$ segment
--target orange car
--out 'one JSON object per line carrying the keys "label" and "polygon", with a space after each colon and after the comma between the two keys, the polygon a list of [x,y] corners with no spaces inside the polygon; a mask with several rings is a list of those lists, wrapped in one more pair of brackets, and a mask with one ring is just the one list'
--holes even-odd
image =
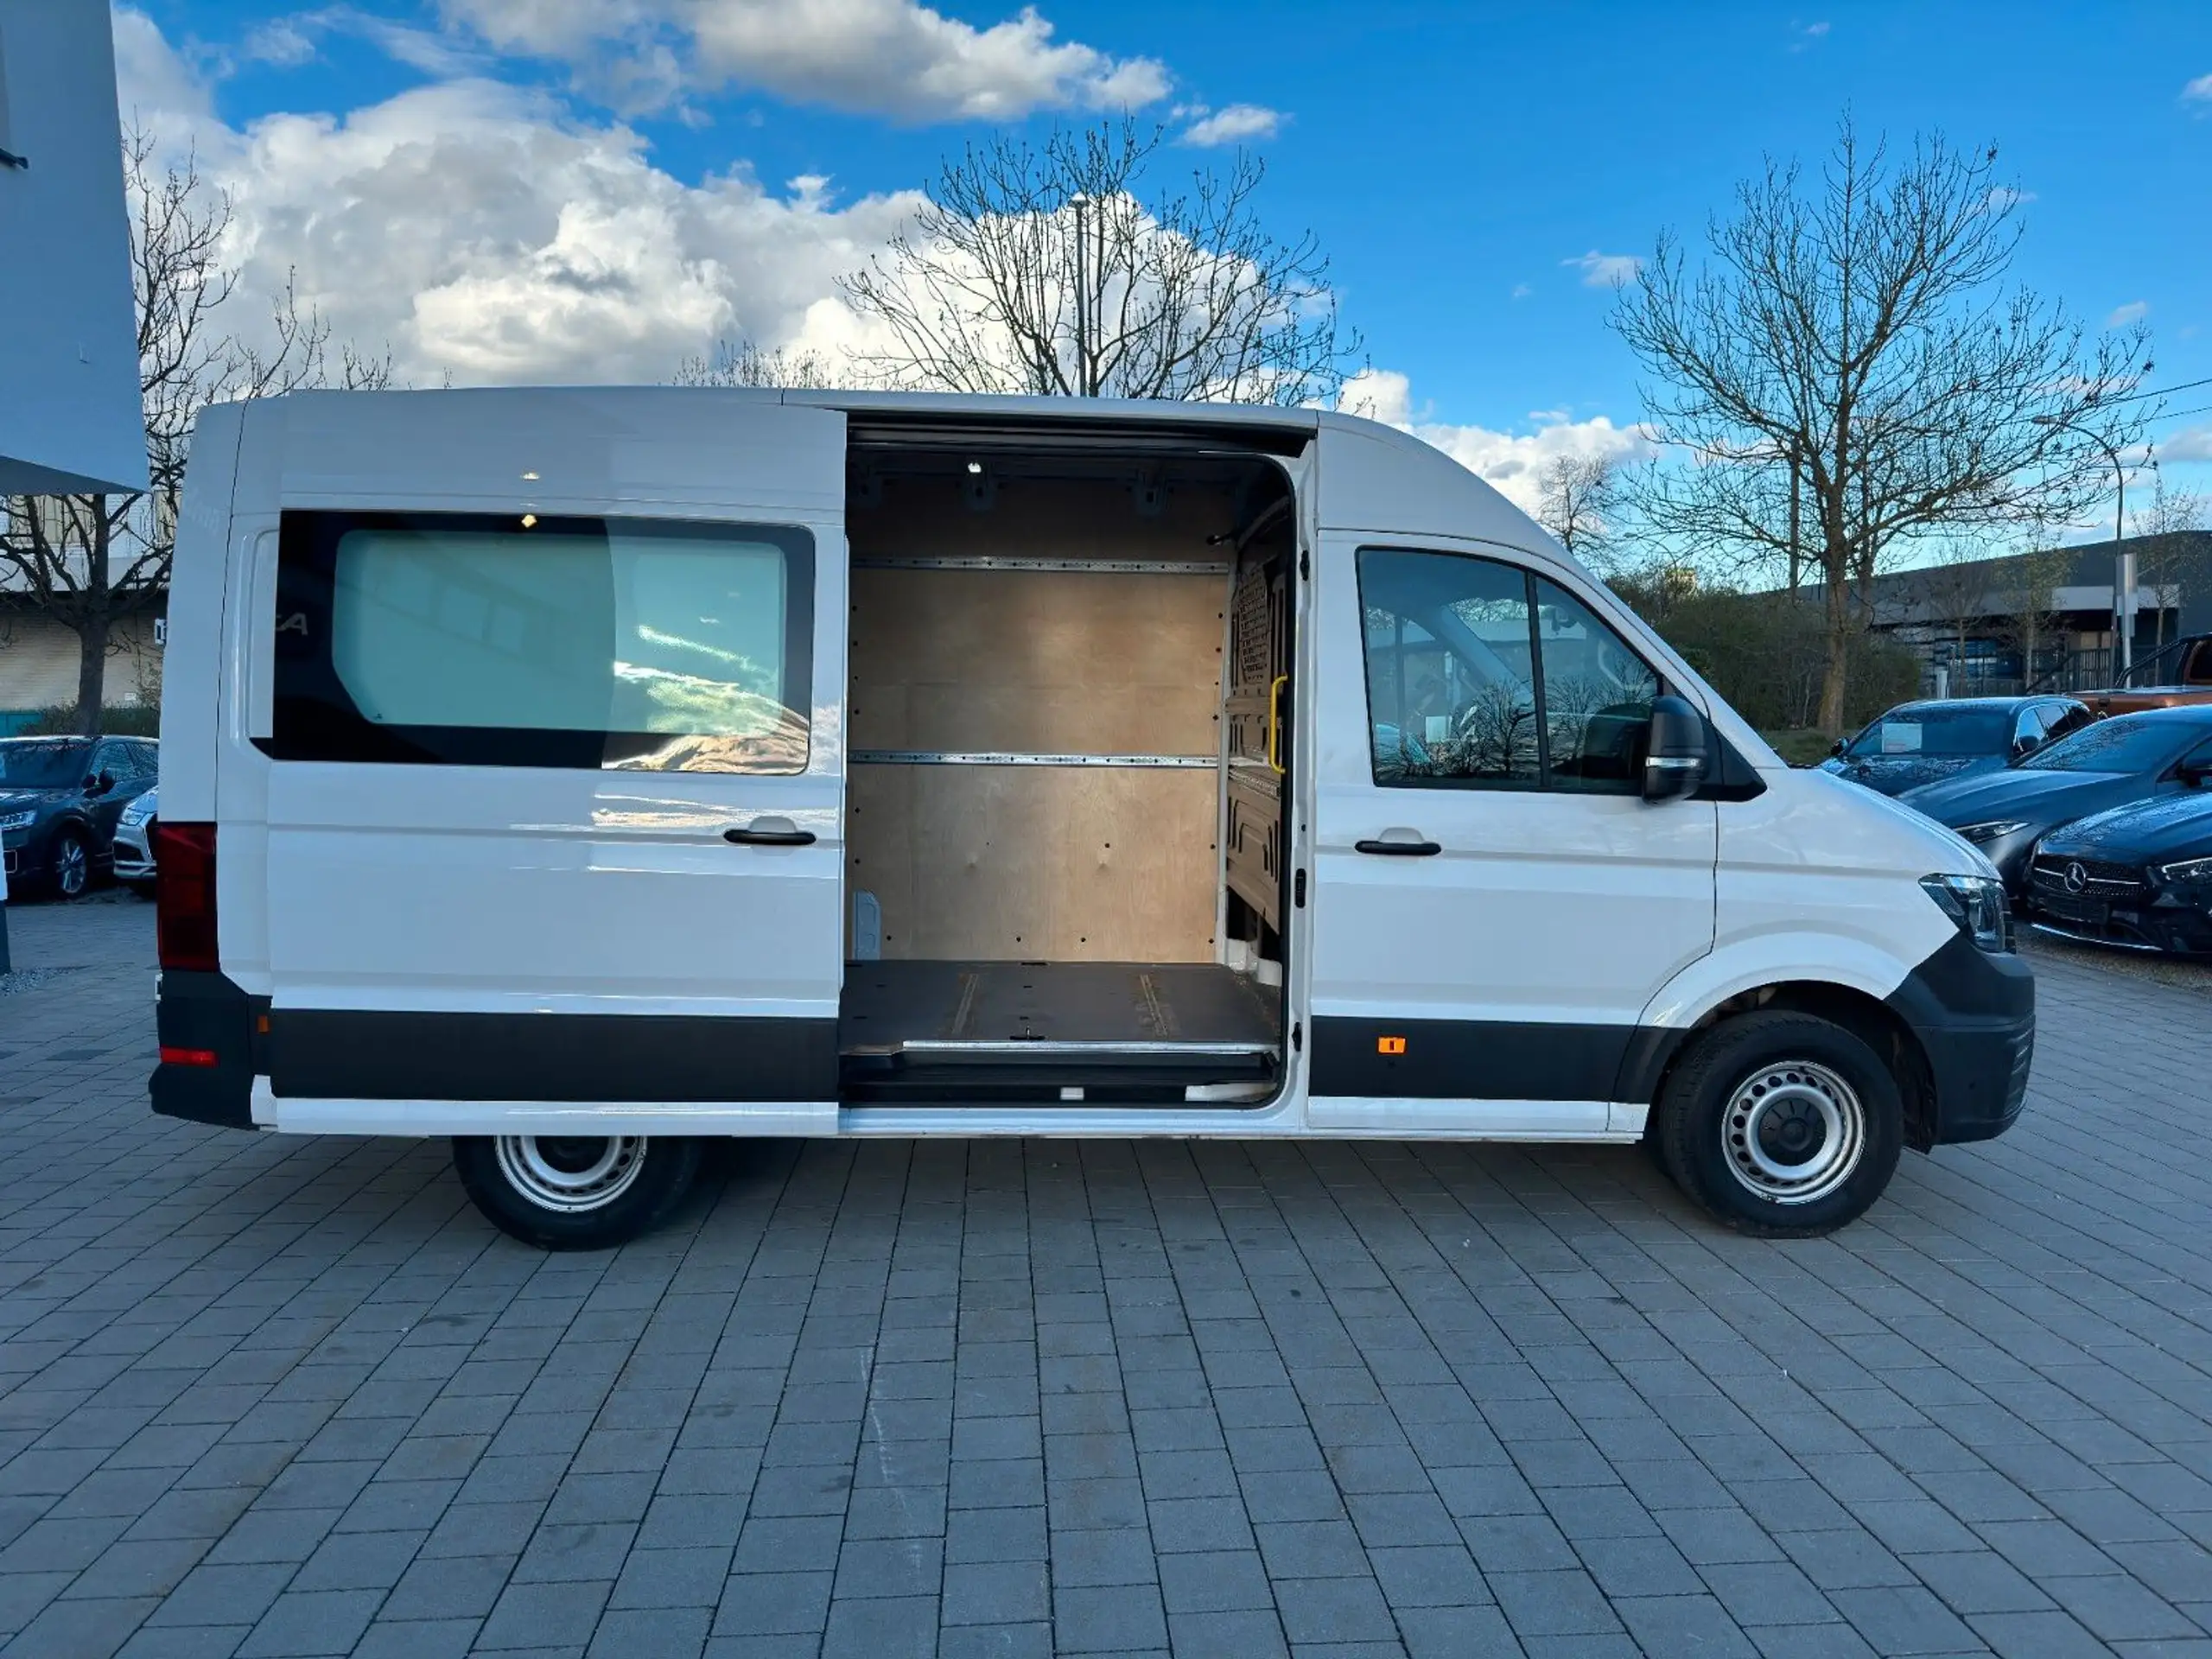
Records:
{"label": "orange car", "polygon": [[2120,687],[2081,691],[2075,694],[2100,716],[2126,714],[2180,704],[2212,703],[2212,634],[2184,637],[2132,669]]}

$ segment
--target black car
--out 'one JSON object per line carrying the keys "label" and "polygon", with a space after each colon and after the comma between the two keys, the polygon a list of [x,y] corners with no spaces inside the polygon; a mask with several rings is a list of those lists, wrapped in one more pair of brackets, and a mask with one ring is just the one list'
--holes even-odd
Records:
{"label": "black car", "polygon": [[2212,705],[2163,709],[2100,721],[2005,769],[1948,780],[1905,791],[1898,799],[1957,831],[1991,859],[2015,897],[2023,896],[2031,851],[2044,836],[2081,818],[2144,799],[2192,791],[2212,774]]}
{"label": "black car", "polygon": [[2024,904],[2031,919],[2043,931],[2096,942],[2180,954],[2212,955],[2212,785],[2118,808],[2076,822],[2046,836],[2033,853]]}
{"label": "black car", "polygon": [[1886,795],[1967,774],[1999,770],[2090,724],[2096,717],[2086,705],[2069,696],[2040,696],[1915,701],[1894,706],[1847,742],[1840,742],[1821,768]]}
{"label": "black car", "polygon": [[71,899],[83,893],[98,875],[111,868],[113,836],[125,805],[156,782],[157,745],[150,740],[134,738],[38,737],[0,740],[0,852],[11,890],[41,889]]}

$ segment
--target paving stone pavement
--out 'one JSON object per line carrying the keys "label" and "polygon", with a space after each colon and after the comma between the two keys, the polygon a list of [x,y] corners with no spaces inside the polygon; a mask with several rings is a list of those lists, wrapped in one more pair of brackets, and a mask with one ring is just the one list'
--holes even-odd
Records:
{"label": "paving stone pavement", "polygon": [[2212,1183],[2201,1153],[2212,1107],[2212,989],[2127,980],[2070,957],[2043,964],[2044,1036],[2027,1117],[2000,1142],[1908,1157],[1889,1198],[1861,1224],[1818,1243],[1749,1241],[1704,1224],[1635,1150],[1211,1142],[766,1143],[734,1147],[673,1226],[619,1253],[548,1257],[503,1240],[466,1205],[440,1143],[253,1137],[150,1116],[150,913],[124,901],[16,912],[17,963],[70,969],[0,1001],[0,1637],[12,1654],[807,1656],[1700,1654],[2212,1654]]}

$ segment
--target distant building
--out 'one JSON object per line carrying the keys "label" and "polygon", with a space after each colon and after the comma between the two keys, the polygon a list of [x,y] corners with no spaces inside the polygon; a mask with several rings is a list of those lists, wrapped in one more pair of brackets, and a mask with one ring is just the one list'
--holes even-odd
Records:
{"label": "distant building", "polygon": [[[77,702],[81,647],[78,633],[37,607],[20,573],[0,563],[0,738],[17,733],[48,709],[72,706]],[[109,705],[158,702],[162,651],[165,639],[166,593],[157,593],[148,607],[118,621],[111,631],[103,702]],[[82,573],[87,556],[72,526],[66,501],[54,496],[0,498],[0,527],[24,535],[23,517],[38,514],[46,539]],[[111,568],[121,569],[137,549],[126,543],[111,556]]]}
{"label": "distant building", "polygon": [[[1869,594],[1870,626],[1911,647],[1923,662],[1923,690],[1955,696],[2012,694],[2031,689],[2080,690],[2109,684],[2114,674],[2114,543],[2106,541],[2030,554],[1914,568],[1877,576]],[[2212,632],[2212,531],[2132,537],[2123,544],[2137,555],[2138,609],[2132,659],[2139,665],[2180,637]]]}
{"label": "distant building", "polygon": [[147,472],[109,0],[0,0],[0,493],[130,492],[146,488]]}

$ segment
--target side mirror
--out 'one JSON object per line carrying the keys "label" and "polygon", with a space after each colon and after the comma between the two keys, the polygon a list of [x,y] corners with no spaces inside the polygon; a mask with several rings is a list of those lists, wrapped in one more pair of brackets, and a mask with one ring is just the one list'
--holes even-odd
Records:
{"label": "side mirror", "polygon": [[88,775],[83,784],[83,792],[89,797],[98,797],[109,791],[113,786],[113,779],[107,772]]}
{"label": "side mirror", "polygon": [[1847,749],[1847,741],[1842,739],[1838,739],[1832,744],[1828,752],[1831,757],[1843,757]]}
{"label": "side mirror", "polygon": [[2044,746],[2044,738],[2035,734],[2024,734],[2015,740],[2012,747],[2012,758],[2017,760],[2026,758]]}
{"label": "side mirror", "polygon": [[1646,803],[1658,803],[1693,795],[1704,781],[1709,746],[1706,721],[1686,699],[1669,695],[1655,697],[1649,728],[1642,792]]}

